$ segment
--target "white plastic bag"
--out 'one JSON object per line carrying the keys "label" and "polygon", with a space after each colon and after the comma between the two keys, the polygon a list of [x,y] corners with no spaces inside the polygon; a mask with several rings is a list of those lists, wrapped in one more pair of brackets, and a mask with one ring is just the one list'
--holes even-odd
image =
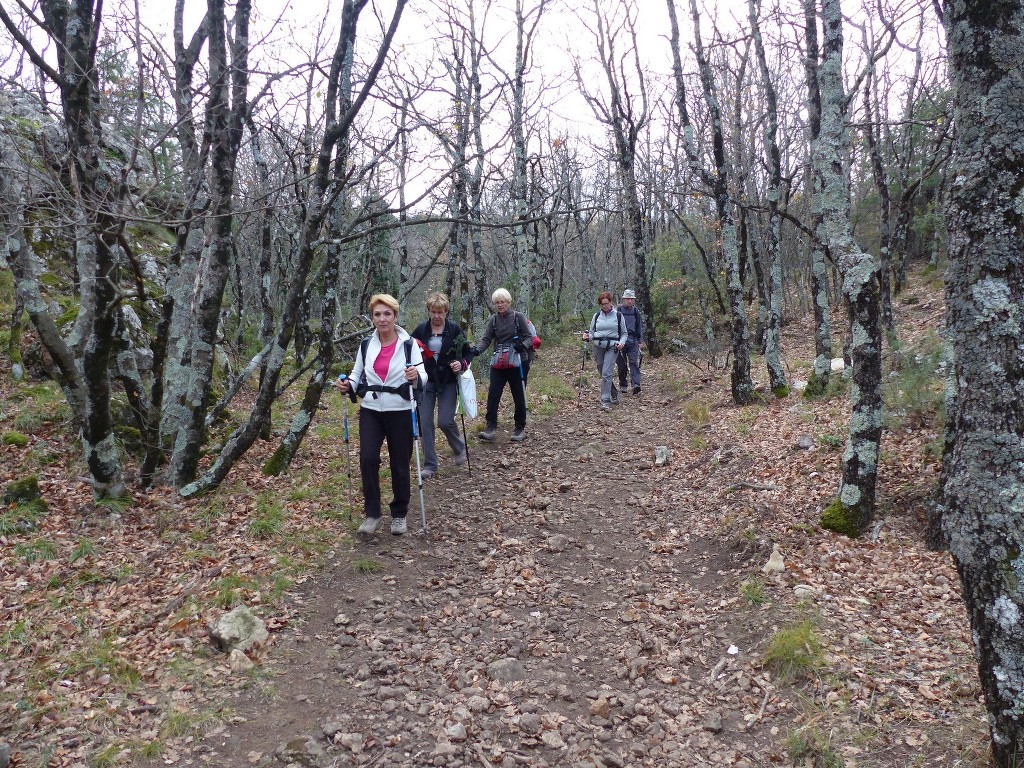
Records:
{"label": "white plastic bag", "polygon": [[471,418],[476,418],[478,413],[477,390],[475,378],[470,367],[468,368],[458,376],[459,397],[463,412]]}

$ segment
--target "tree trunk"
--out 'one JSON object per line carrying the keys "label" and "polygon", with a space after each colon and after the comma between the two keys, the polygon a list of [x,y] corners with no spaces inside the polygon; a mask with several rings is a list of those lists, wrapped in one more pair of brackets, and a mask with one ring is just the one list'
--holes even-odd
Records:
{"label": "tree trunk", "polygon": [[768,218],[764,248],[768,263],[767,280],[768,305],[764,334],[764,348],[770,388],[778,398],[788,395],[789,389],[781,354],[781,324],[782,270],[780,250],[781,230],[781,217],[779,209],[781,190],[781,153],[777,139],[778,127],[777,98],[760,32],[758,17],[759,0],[749,0],[749,14],[766,101],[767,121],[764,140],[768,159],[769,178],[767,192]]}
{"label": "tree trunk", "polygon": [[249,0],[240,0],[235,9],[230,55],[229,51],[223,0],[208,2],[208,33],[210,56],[210,93],[207,115],[207,127],[212,142],[212,230],[204,266],[199,275],[199,288],[195,297],[193,335],[189,340],[187,384],[184,389],[187,417],[176,437],[171,460],[171,475],[174,486],[180,488],[195,478],[200,450],[205,437],[205,422],[208,408],[221,306],[233,254],[234,192],[235,167],[240,146],[244,119],[247,112]]}
{"label": "tree trunk", "polygon": [[[266,376],[261,383],[249,421],[231,434],[214,463],[200,478],[180,489],[181,496],[190,497],[216,487],[259,436],[270,415],[271,407],[278,395],[277,386],[299,314],[300,306],[308,294],[307,283],[320,239],[324,219],[331,211],[329,191],[334,174],[332,157],[338,145],[345,146],[353,122],[375,81],[392,42],[407,1],[397,0],[390,23],[373,64],[368,72],[358,95],[347,110],[338,116],[342,85],[348,80],[352,65],[358,17],[366,3],[356,0],[345,0],[339,41],[332,59],[325,100],[325,130],[320,143],[300,238],[281,317],[281,323],[267,358]],[[311,420],[317,406],[306,405],[305,412]],[[322,392],[323,381],[315,385]]]}
{"label": "tree trunk", "polygon": [[849,185],[844,158],[846,151],[844,112],[846,101],[842,76],[843,33],[839,0],[823,0],[822,5],[825,34],[822,63],[818,75],[821,97],[821,132],[813,156],[823,182],[821,198],[815,206],[822,218],[818,230],[819,241],[827,243],[841,270],[844,296],[848,303],[850,316],[852,376],[852,410],[847,445],[842,460],[843,476],[838,498],[823,511],[822,522],[824,527],[852,536],[862,533],[873,520],[882,425],[881,360],[881,335],[878,267],[870,255],[861,251],[852,237],[849,214]]}
{"label": "tree trunk", "polygon": [[[815,163],[812,156],[809,165],[807,184],[811,201],[809,227],[812,234],[809,238],[809,250],[811,289],[814,318],[815,355],[812,370],[805,393],[805,397],[816,397],[827,393],[831,372],[831,360],[833,356],[830,322],[831,303],[828,287],[829,270],[824,244],[817,238],[822,216],[816,201],[822,197],[823,181],[819,164]],[[816,0],[804,0],[806,57],[804,63],[805,82],[807,87],[807,104],[809,139],[812,150],[820,139],[821,125],[821,97],[818,78],[820,52],[818,38]]]}
{"label": "tree trunk", "polygon": [[110,367],[113,344],[115,304],[117,300],[117,266],[108,238],[118,230],[124,189],[108,172],[101,141],[102,130],[97,111],[97,70],[95,56],[101,13],[88,2],[69,4],[55,0],[47,0],[41,7],[57,43],[60,93],[68,140],[72,194],[75,199],[75,252],[81,275],[80,299],[81,305],[73,346],[79,355],[84,395],[84,417],[81,430],[81,439],[94,493],[98,498],[123,496],[126,492],[121,473],[120,461],[114,439],[110,403]]}
{"label": "tree trunk", "polygon": [[947,323],[954,354],[952,381],[957,385],[948,411],[943,483],[944,528],[961,578],[989,720],[994,762],[1000,768],[1016,768],[1024,764],[1024,589],[1024,515],[1020,514],[1024,503],[1024,410],[1024,314],[1024,215],[1020,203],[1021,169],[1024,163],[1024,75],[1019,64],[1024,57],[1024,4],[1019,0],[984,5],[963,0],[951,0],[945,5],[956,131],[955,165],[947,201],[950,265],[946,280]]}

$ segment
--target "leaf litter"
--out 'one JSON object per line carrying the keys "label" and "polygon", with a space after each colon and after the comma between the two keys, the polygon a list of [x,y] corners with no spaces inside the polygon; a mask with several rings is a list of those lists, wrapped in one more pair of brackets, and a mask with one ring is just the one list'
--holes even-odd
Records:
{"label": "leaf litter", "polygon": [[[56,431],[31,437],[70,458],[38,468],[30,450],[2,446],[3,482],[35,472],[50,508],[35,529],[4,533],[0,577],[0,723],[17,765],[160,764],[168,765],[609,766],[982,766],[988,735],[957,576],[948,554],[929,552],[922,543],[924,504],[938,477],[933,425],[901,426],[884,436],[877,526],[869,537],[851,541],[819,529],[816,516],[838,489],[840,452],[834,445],[849,415],[845,397],[808,404],[797,395],[738,408],[729,402],[727,372],[706,373],[672,356],[645,362],[644,392],[606,415],[598,412],[594,375],[582,399],[545,418],[531,417],[525,444],[470,442],[472,474],[447,462],[425,488],[429,533],[420,536],[415,491],[409,536],[357,539],[347,519],[343,445],[312,430],[288,478],[264,478],[255,449],[213,497],[185,503],[163,488],[141,494],[121,513],[94,508],[71,441]],[[246,603],[267,621],[272,640],[251,655],[255,668],[239,674],[209,644],[207,626],[232,605]],[[807,622],[822,654],[802,676],[789,680],[764,664],[766,650],[782,631]],[[273,502],[287,509],[285,528],[267,538],[252,535],[249,523]],[[537,368],[574,386],[579,367],[549,348]],[[792,323],[786,330],[787,360],[810,360],[810,329]],[[914,328],[921,311],[898,304],[900,328]],[[784,558],[781,573],[761,572],[775,544]],[[322,421],[338,420],[340,405],[330,400]],[[655,466],[657,446],[670,449],[669,464]]]}

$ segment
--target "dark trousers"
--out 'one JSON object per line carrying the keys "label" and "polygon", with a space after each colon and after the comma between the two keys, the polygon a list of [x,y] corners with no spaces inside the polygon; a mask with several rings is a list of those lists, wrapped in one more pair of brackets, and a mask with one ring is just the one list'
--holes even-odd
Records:
{"label": "dark trousers", "polygon": [[617,363],[619,383],[621,389],[625,390],[627,386],[626,376],[628,371],[633,386],[638,388],[641,384],[641,377],[639,365],[639,344],[631,338],[617,357]]}
{"label": "dark trousers", "polygon": [[491,368],[486,413],[486,422],[488,426],[496,426],[498,409],[504,388],[507,384],[511,391],[514,404],[514,421],[516,430],[525,428],[527,415],[524,383],[521,376],[520,369],[517,367],[508,369]]}
{"label": "dark trousers", "polygon": [[369,517],[381,517],[381,494],[380,483],[381,449],[386,439],[388,447],[393,496],[390,508],[393,519],[407,516],[411,492],[410,479],[411,475],[410,464],[414,444],[412,428],[412,414],[409,410],[380,412],[360,407],[360,452],[359,459],[364,502],[364,516]]}

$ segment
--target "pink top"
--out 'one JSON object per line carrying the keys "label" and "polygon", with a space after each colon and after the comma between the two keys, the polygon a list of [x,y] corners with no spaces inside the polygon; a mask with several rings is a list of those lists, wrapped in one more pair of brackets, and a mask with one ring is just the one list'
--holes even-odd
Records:
{"label": "pink top", "polygon": [[387,380],[391,360],[397,347],[397,339],[389,345],[385,346],[382,345],[379,353],[376,357],[373,363],[373,368],[382,381]]}

